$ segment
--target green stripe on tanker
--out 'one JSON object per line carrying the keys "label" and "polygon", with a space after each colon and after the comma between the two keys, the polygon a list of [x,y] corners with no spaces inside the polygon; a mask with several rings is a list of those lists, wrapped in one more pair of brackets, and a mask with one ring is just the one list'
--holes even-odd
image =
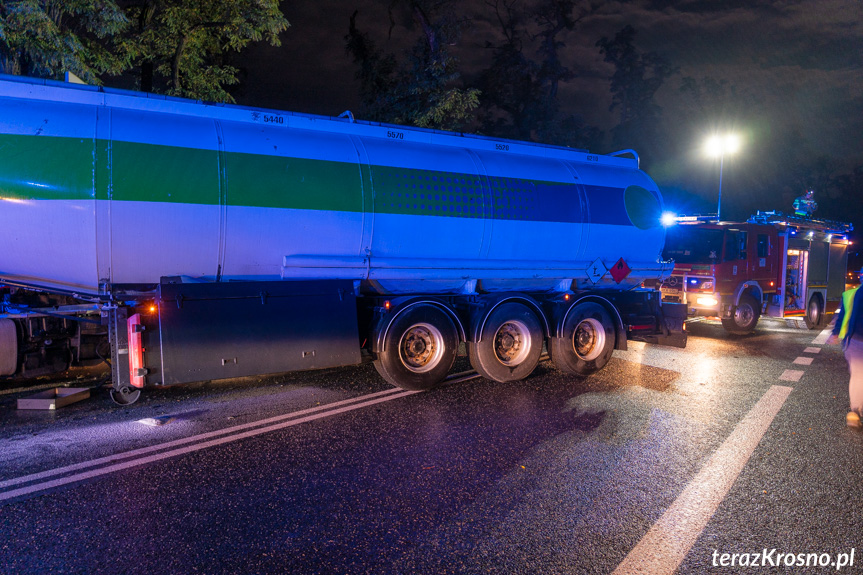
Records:
{"label": "green stripe on tanker", "polygon": [[[183,148],[114,141],[112,145],[112,200],[199,204],[210,205],[219,203],[220,189],[217,152],[212,150]],[[199,169],[189,169],[194,165]]]}
{"label": "green stripe on tanker", "polygon": [[358,165],[340,162],[298,158],[237,153],[227,153],[228,205],[242,206],[324,210],[328,211],[363,212],[361,189],[361,173]]}
{"label": "green stripe on tanker", "polygon": [[[220,204],[219,151],[118,141],[97,140],[96,145],[95,199],[214,205]],[[417,169],[371,166],[371,177],[375,187],[374,212],[378,213],[476,218],[487,217],[522,220],[530,219],[536,205],[537,186],[573,186],[569,184],[497,177],[488,179],[492,189],[484,191],[481,179],[475,175]],[[348,212],[363,212],[362,189],[370,194],[369,180],[356,164],[321,160],[225,152],[227,204],[234,206],[303,209]],[[0,142],[4,152],[0,159],[0,173],[4,174],[0,189],[0,198],[24,200],[94,199],[93,140],[37,136],[1,135]]]}
{"label": "green stripe on tanker", "polygon": [[0,134],[0,198],[22,200],[53,199],[93,199],[93,141],[74,138],[56,138]]}

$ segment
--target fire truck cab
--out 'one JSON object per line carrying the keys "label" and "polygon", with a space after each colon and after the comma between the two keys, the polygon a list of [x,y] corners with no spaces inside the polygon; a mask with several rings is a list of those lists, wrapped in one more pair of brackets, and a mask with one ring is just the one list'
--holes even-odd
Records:
{"label": "fire truck cab", "polygon": [[663,301],[686,303],[689,317],[698,316],[719,317],[727,332],[743,335],[753,331],[761,315],[780,318],[802,318],[810,329],[826,326],[830,314],[835,313],[844,290],[849,232],[854,228],[849,224],[789,216],[774,212],[760,212],[745,222],[709,222],[699,217],[678,219],[679,224],[669,227],[663,256],[674,261],[674,271],[661,285]]}

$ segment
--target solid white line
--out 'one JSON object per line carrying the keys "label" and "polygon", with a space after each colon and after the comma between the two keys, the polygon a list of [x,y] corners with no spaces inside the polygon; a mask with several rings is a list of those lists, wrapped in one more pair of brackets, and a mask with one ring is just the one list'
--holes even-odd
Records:
{"label": "solid white line", "polygon": [[416,394],[421,391],[402,391],[395,394],[384,397],[297,419],[293,419],[289,421],[192,445],[182,448],[164,452],[92,470],[77,474],[0,493],[0,501],[2,501],[88,479],[182,455],[274,431],[315,420]]}
{"label": "solid white line", "polygon": [[823,330],[812,342],[812,344],[817,345],[824,345],[832,333],[832,327],[828,327]]}
{"label": "solid white line", "polygon": [[256,427],[307,415],[354,403],[401,392],[397,387],[383,391],[339,401],[261,420],[183,438],[87,461],[3,481],[0,481],[0,489],[49,477],[96,466],[190,443],[201,441],[222,435],[229,434]]}
{"label": "solid white line", "polygon": [[795,364],[802,365],[811,365],[814,358],[810,357],[806,357],[800,356],[802,357],[798,357],[791,363]]}
{"label": "solid white line", "polygon": [[741,421],[681,494],[615,570],[614,575],[634,574],[665,575],[674,573],[706,526],[754,451],[766,431],[791,392],[793,388],[782,386],[772,386]]}
{"label": "solid white line", "polygon": [[779,380],[786,381],[798,382],[805,372],[800,370],[784,370],[784,372],[780,375]]}

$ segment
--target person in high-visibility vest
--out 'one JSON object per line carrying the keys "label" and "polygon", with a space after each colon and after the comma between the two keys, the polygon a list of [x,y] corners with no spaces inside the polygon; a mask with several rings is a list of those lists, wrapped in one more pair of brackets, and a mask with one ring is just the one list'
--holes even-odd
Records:
{"label": "person in high-visibility vest", "polygon": [[[847,426],[858,428],[863,427],[861,420],[863,416],[863,290],[858,287],[843,292],[841,304],[832,334],[826,343],[835,343],[841,341],[849,367],[850,375],[849,387],[850,409],[846,417]],[[859,280],[863,283],[863,268],[858,273]]]}

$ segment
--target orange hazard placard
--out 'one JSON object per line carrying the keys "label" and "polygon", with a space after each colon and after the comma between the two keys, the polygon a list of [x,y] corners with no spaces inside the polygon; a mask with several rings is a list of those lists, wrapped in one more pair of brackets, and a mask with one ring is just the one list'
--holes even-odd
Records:
{"label": "orange hazard placard", "polygon": [[612,277],[616,283],[620,283],[623,279],[627,277],[631,271],[631,270],[622,257],[621,257],[609,270]]}

